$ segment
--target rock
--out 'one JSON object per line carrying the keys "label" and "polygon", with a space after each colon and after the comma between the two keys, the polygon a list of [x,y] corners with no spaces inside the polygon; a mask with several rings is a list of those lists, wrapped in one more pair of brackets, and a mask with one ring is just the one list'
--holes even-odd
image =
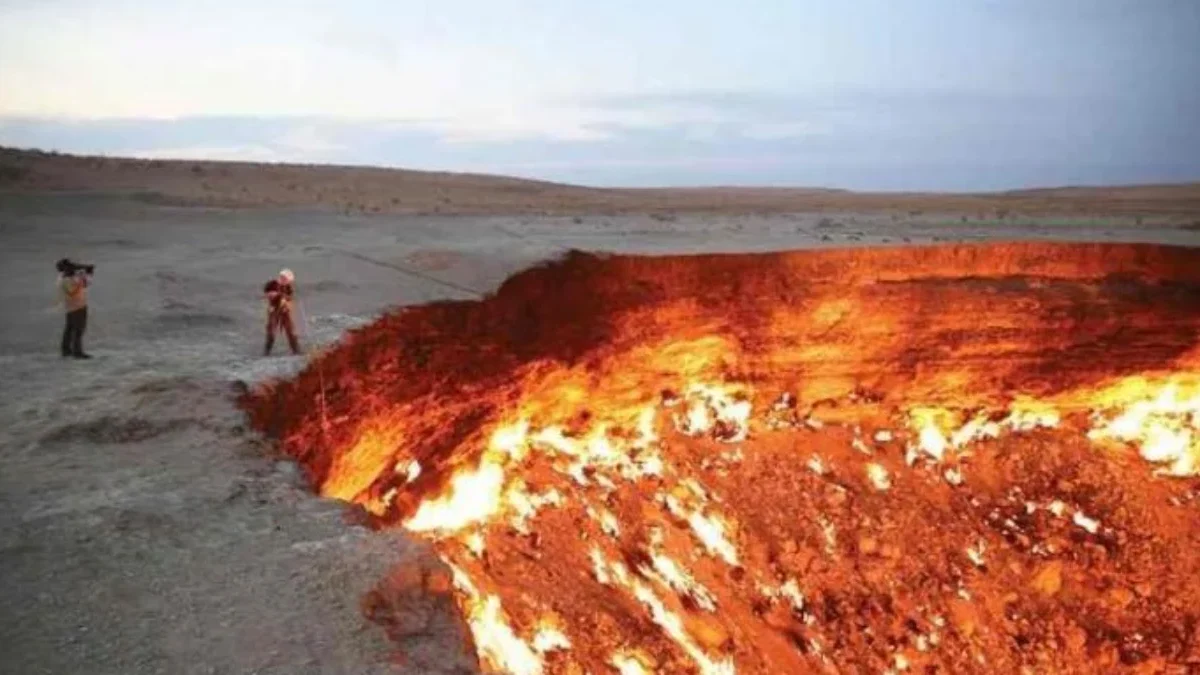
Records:
{"label": "rock", "polygon": [[814,551],[806,549],[802,549],[786,557],[784,561],[786,568],[793,573],[810,571],[812,566],[817,558],[817,554]]}
{"label": "rock", "polygon": [[1127,588],[1119,587],[1115,587],[1108,592],[1108,599],[1113,606],[1118,608],[1123,609],[1129,605],[1134,600],[1134,593]]}
{"label": "rock", "polygon": [[1057,554],[1065,550],[1071,544],[1067,539],[1060,537],[1049,537],[1044,543],[1046,550],[1053,554]]}
{"label": "rock", "polygon": [[980,620],[976,607],[968,601],[956,599],[949,603],[949,619],[958,632],[965,637],[971,637],[977,630]]}
{"label": "rock", "polygon": [[786,605],[780,605],[776,606],[762,616],[765,624],[779,631],[790,629],[795,627],[796,621],[793,617],[791,609]]}
{"label": "rock", "polygon": [[706,616],[688,615],[685,619],[689,634],[702,646],[707,650],[714,651],[722,649],[730,639],[729,634],[725,628],[717,622],[716,617],[705,615]]}
{"label": "rock", "polygon": [[1071,625],[1065,632],[1065,645],[1067,649],[1077,655],[1083,651],[1086,645],[1087,640],[1087,636],[1083,629],[1076,625]]}
{"label": "rock", "polygon": [[[1136,675],[1160,675],[1164,673],[1171,673],[1172,671],[1167,669],[1167,661],[1161,657],[1153,657],[1132,667],[1132,672]],[[1187,671],[1174,671],[1182,673]]]}
{"label": "rock", "polygon": [[881,584],[891,577],[891,572],[884,566],[879,564],[875,564],[866,567],[862,572],[863,579],[868,583],[872,585],[877,585]]}
{"label": "rock", "polygon": [[451,573],[445,569],[432,569],[429,573],[425,580],[425,588],[428,592],[436,594],[449,594],[453,588],[453,581]]}
{"label": "rock", "polygon": [[385,582],[381,587],[393,589],[398,591],[407,592],[424,587],[424,571],[417,565],[397,565],[390,572]]}
{"label": "rock", "polygon": [[874,538],[866,536],[859,538],[858,547],[859,552],[865,555],[873,555],[878,549],[878,544]]}
{"label": "rock", "polygon": [[1034,590],[1046,596],[1053,596],[1057,594],[1061,588],[1062,584],[1062,563],[1059,561],[1051,561],[1041,566],[1030,581],[1030,587]]}
{"label": "rock", "polygon": [[295,461],[289,460],[279,460],[274,463],[274,471],[283,478],[289,481],[300,481],[302,477],[299,466]]}

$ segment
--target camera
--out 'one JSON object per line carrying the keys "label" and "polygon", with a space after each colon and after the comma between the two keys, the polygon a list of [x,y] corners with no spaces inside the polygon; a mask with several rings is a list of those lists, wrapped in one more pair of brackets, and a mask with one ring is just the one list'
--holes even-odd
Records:
{"label": "camera", "polygon": [[56,269],[61,273],[68,276],[73,276],[81,271],[90,276],[94,274],[95,266],[96,265],[77,263],[65,258],[60,260],[56,264]]}

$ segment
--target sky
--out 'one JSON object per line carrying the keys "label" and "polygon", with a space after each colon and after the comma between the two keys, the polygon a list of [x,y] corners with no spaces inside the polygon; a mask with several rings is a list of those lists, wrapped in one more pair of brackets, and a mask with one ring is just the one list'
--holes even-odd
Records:
{"label": "sky", "polygon": [[875,190],[991,190],[1038,186],[1200,181],[1200,0],[154,0],[0,0],[0,145],[122,156],[354,164],[497,173],[603,186],[786,185]]}

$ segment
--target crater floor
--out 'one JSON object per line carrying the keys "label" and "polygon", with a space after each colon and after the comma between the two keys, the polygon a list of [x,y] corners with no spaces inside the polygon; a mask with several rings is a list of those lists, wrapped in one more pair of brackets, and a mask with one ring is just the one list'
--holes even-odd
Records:
{"label": "crater floor", "polygon": [[503,672],[1096,672],[1183,672],[1200,664],[1196,600],[1200,451],[1200,256],[1195,249],[1139,245],[1001,243],[997,244],[699,256],[599,256],[576,253],[511,277],[488,298],[405,308],[353,332],[294,379],[263,387],[243,398],[254,425],[279,440],[321,494],[359,504],[380,530],[405,529],[432,544],[446,567],[419,578],[389,576],[364,601],[367,612],[403,645],[421,635],[403,620],[406,588],[455,600],[484,666]]}

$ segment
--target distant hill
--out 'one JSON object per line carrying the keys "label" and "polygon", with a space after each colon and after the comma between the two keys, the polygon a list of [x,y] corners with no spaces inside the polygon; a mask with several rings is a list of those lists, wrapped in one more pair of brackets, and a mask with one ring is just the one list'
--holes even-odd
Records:
{"label": "distant hill", "polygon": [[868,212],[960,214],[971,219],[1040,215],[1146,216],[1188,220],[1200,219],[1200,183],[1110,187],[1067,187],[970,194],[903,193],[864,193],[833,189],[740,187],[633,189],[602,189],[499,176],[368,167],[173,160],[156,160],[70,155],[0,147],[0,194],[58,192],[124,193],[140,199],[167,204],[232,208],[308,208],[357,213],[523,214],[711,213]]}

